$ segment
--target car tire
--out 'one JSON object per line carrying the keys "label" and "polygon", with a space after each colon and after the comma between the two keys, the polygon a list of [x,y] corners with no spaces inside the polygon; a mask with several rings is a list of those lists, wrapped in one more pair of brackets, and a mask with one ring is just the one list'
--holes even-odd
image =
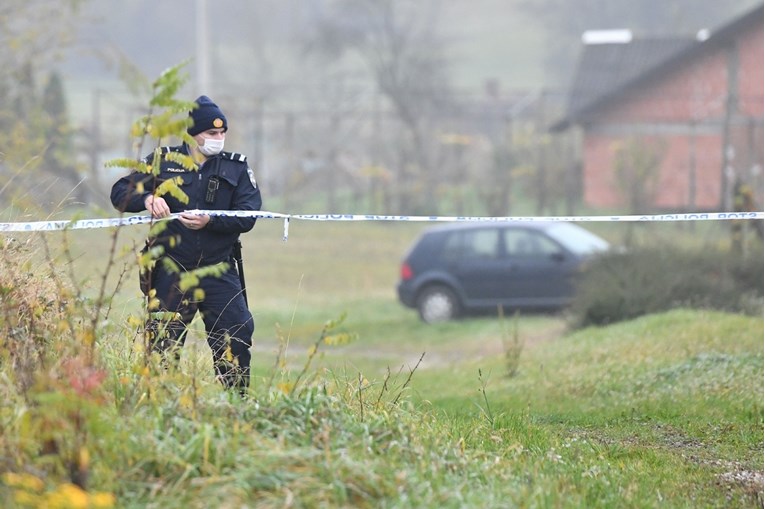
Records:
{"label": "car tire", "polygon": [[455,293],[450,288],[440,285],[426,287],[420,294],[417,300],[417,307],[421,320],[426,323],[435,323],[448,321],[458,316],[460,305]]}

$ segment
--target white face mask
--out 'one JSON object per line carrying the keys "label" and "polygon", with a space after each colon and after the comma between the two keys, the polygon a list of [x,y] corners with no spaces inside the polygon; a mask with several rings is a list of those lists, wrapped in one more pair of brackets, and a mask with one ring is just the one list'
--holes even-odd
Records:
{"label": "white face mask", "polygon": [[198,146],[200,152],[206,156],[210,156],[218,154],[223,150],[224,146],[224,139],[218,139],[204,138],[204,144]]}

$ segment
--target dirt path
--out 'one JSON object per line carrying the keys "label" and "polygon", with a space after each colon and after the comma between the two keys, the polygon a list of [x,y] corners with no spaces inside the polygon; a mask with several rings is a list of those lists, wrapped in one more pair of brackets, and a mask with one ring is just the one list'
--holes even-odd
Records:
{"label": "dirt path", "polygon": [[[391,369],[400,367],[412,369],[416,366],[420,369],[433,369],[447,367],[458,363],[475,361],[483,358],[504,355],[507,347],[499,337],[461,342],[452,340],[437,347],[418,345],[414,342],[392,344],[389,348],[379,344],[369,345],[359,342],[340,347],[321,347],[321,354],[324,358],[331,359],[347,358],[351,360],[355,358],[374,359],[382,363],[388,361]],[[565,324],[563,320],[550,320],[549,325],[519,332],[520,347],[525,351],[559,339],[565,334]],[[305,362],[307,353],[306,344],[290,345],[285,354],[287,361],[291,368],[302,366]],[[253,348],[254,354],[276,356],[278,352],[278,346],[273,344],[256,344]]]}

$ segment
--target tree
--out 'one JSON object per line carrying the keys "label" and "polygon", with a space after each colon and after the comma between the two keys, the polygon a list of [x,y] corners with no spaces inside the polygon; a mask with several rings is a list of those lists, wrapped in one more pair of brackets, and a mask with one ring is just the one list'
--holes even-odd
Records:
{"label": "tree", "polygon": [[70,125],[62,80],[59,74],[54,71],[50,76],[42,95],[41,104],[44,126],[44,137],[47,142],[41,169],[55,177],[59,177],[74,185],[71,197],[79,203],[87,203],[89,199],[88,187],[81,184],[83,178],[74,161],[74,150],[72,146],[72,129]]}
{"label": "tree", "polygon": [[[659,169],[666,152],[666,144],[660,139],[639,138],[635,137],[618,144],[615,149],[614,171],[617,185],[627,203],[629,213],[634,215],[646,213],[654,208],[654,203],[659,181]],[[625,245],[631,245],[634,224],[630,223],[626,230]]]}
{"label": "tree", "polygon": [[445,43],[437,33],[440,4],[436,2],[416,2],[400,0],[334,0],[326,3],[324,14],[316,24],[316,29],[309,37],[309,45],[319,57],[336,61],[348,53],[360,60],[370,73],[379,93],[385,98],[401,127],[395,134],[390,145],[397,150],[387,155],[389,162],[372,162],[393,168],[399,210],[406,211],[424,210],[432,207],[439,178],[438,172],[443,150],[449,150],[440,144],[437,134],[443,114],[452,109],[447,60],[444,55]]}
{"label": "tree", "polygon": [[[40,174],[52,161],[63,161],[63,151],[68,146],[62,134],[68,131],[61,76],[49,76],[44,91],[39,88],[45,74],[71,42],[72,27],[82,4],[83,0],[69,0],[62,2],[50,2],[43,0],[5,0],[0,7],[0,43],[5,50],[0,53],[0,67],[4,70],[0,75],[0,128],[5,134],[7,142],[0,157],[0,185],[4,191],[0,199],[7,202],[18,199],[21,206],[37,205],[45,197],[57,202],[80,184],[80,178],[71,163],[65,171],[55,173],[55,179],[64,179],[65,185],[53,185],[55,181],[40,178]],[[62,191],[57,196],[53,189]]]}

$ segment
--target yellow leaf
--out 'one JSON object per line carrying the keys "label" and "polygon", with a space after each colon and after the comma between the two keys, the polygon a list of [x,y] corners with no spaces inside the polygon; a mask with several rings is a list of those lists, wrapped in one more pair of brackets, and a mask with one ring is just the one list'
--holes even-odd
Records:
{"label": "yellow leaf", "polygon": [[59,486],[56,491],[49,494],[48,499],[48,507],[65,507],[69,509],[86,509],[89,504],[89,498],[87,493],[79,487],[70,483],[66,483]]}
{"label": "yellow leaf", "polygon": [[2,477],[4,484],[13,487],[23,488],[29,491],[34,491],[38,492],[43,490],[44,486],[44,482],[36,476],[29,474],[17,474],[13,472],[6,472]]}
{"label": "yellow leaf", "polygon": [[130,134],[131,137],[135,138],[140,137],[143,133],[143,127],[139,122],[135,122],[131,127]]}
{"label": "yellow leaf", "polygon": [[287,394],[291,391],[294,385],[293,383],[289,382],[282,382],[277,384],[277,389],[281,391],[282,393]]}
{"label": "yellow leaf", "polygon": [[14,500],[19,507],[42,507],[44,503],[40,496],[33,495],[25,491],[17,491],[14,495]]}
{"label": "yellow leaf", "polygon": [[91,507],[98,509],[108,509],[113,507],[116,501],[115,497],[112,493],[104,492],[96,492],[91,495]]}
{"label": "yellow leaf", "polygon": [[94,335],[92,330],[88,329],[87,330],[81,331],[79,335],[79,338],[82,343],[89,346],[93,344],[95,339]]}
{"label": "yellow leaf", "polygon": [[343,345],[347,344],[351,342],[355,339],[355,335],[347,333],[340,333],[333,335],[329,335],[324,338],[324,343],[327,345]]}
{"label": "yellow leaf", "polygon": [[179,399],[179,403],[181,407],[186,408],[192,408],[193,406],[193,399],[187,394],[183,394]]}
{"label": "yellow leaf", "polygon": [[82,469],[86,469],[89,467],[90,459],[89,452],[86,447],[81,447],[79,453],[79,467]]}

